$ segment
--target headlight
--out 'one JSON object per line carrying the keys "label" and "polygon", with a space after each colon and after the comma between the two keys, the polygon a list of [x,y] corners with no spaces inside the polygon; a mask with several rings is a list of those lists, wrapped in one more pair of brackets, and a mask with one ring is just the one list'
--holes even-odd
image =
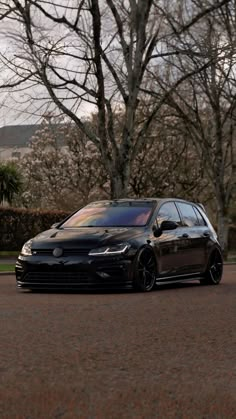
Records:
{"label": "headlight", "polygon": [[32,239],[28,241],[23,245],[21,252],[22,255],[24,256],[28,256],[32,255],[31,248],[32,243]]}
{"label": "headlight", "polygon": [[130,248],[130,244],[126,243],[123,243],[115,245],[101,247],[101,248],[92,249],[89,253],[89,255],[95,256],[100,255],[119,255],[123,254]]}

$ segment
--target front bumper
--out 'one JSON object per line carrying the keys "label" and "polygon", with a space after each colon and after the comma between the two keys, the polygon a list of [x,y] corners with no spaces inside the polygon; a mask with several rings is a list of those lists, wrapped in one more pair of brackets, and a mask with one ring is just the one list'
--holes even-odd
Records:
{"label": "front bumper", "polygon": [[123,256],[118,256],[92,257],[87,255],[56,258],[52,256],[36,256],[32,255],[27,257],[19,256],[15,267],[17,287],[24,289],[76,289],[87,290],[94,289],[98,290],[103,289],[128,288],[132,288],[132,260]]}

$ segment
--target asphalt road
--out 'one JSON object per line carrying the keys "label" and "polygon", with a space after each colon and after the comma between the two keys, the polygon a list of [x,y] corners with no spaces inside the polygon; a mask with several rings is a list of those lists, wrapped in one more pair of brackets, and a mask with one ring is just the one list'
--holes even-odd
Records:
{"label": "asphalt road", "polygon": [[208,418],[236,418],[236,264],[225,268],[224,279],[220,285],[204,287],[197,283],[164,287],[151,293],[143,294],[126,292],[122,293],[91,294],[67,293],[30,293],[17,291],[13,276],[0,276],[0,419],[87,418],[91,419],[134,418],[173,418],[177,419]]}

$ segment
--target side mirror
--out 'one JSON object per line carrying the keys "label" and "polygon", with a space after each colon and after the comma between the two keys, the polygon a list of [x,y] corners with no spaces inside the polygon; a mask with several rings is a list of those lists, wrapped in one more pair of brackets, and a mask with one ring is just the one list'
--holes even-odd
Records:
{"label": "side mirror", "polygon": [[153,228],[153,233],[154,237],[160,237],[162,233],[162,232],[161,228],[154,225]]}
{"label": "side mirror", "polygon": [[162,222],[160,228],[162,231],[169,230],[173,230],[177,228],[178,226],[178,224],[176,222],[172,221],[171,221],[166,220]]}
{"label": "side mirror", "polygon": [[160,237],[163,232],[163,231],[172,230],[176,229],[178,226],[179,225],[175,222],[166,220],[161,223],[160,227],[158,227],[154,225],[153,228],[153,233],[154,237]]}

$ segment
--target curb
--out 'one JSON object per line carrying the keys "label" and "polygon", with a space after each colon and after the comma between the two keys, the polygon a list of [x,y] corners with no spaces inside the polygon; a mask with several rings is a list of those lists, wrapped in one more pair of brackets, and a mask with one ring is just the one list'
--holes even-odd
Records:
{"label": "curb", "polygon": [[15,275],[15,272],[13,271],[1,271],[0,274],[0,276],[2,276],[6,275],[4,276],[9,275],[7,276],[11,275]]}

